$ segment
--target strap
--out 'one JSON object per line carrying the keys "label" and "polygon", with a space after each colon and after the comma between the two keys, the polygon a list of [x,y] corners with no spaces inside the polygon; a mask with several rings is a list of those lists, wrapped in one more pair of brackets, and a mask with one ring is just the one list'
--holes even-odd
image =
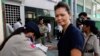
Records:
{"label": "strap", "polygon": [[84,45],[83,50],[83,52],[85,52],[86,48],[86,46],[92,35],[91,34]]}

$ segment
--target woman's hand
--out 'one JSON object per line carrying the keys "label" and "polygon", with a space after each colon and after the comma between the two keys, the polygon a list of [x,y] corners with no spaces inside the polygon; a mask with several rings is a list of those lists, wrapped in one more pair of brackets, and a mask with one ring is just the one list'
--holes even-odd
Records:
{"label": "woman's hand", "polygon": [[57,46],[51,45],[46,45],[46,48],[47,46],[49,50],[52,50],[57,49]]}

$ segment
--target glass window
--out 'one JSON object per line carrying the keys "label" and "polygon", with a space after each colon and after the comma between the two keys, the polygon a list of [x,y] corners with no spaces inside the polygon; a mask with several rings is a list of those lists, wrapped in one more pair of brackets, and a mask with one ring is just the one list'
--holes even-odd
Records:
{"label": "glass window", "polygon": [[83,6],[82,6],[78,4],[77,5],[77,13],[79,13],[83,12]]}
{"label": "glass window", "polygon": [[70,7],[71,0],[63,0],[61,1],[66,2]]}
{"label": "glass window", "polygon": [[100,18],[100,4],[97,4],[97,8],[96,15],[97,18]]}
{"label": "glass window", "polygon": [[91,14],[91,9],[87,8],[85,8],[85,9],[87,13],[87,14]]}

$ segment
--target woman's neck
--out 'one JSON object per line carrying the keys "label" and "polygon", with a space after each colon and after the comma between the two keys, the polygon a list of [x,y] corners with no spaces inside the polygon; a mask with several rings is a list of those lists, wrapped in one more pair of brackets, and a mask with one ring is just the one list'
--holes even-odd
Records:
{"label": "woman's neck", "polygon": [[45,24],[40,24],[42,26]]}
{"label": "woman's neck", "polygon": [[62,25],[63,28],[64,33],[68,27],[71,23],[70,21],[69,23],[63,26]]}
{"label": "woman's neck", "polygon": [[91,32],[89,31],[88,32],[87,30],[86,35],[88,38]]}

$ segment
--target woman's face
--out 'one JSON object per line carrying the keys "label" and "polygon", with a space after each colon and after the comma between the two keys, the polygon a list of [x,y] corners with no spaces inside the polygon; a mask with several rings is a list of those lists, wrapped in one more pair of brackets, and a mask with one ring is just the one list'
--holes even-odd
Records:
{"label": "woman's face", "polygon": [[40,24],[43,24],[44,23],[43,20],[44,19],[40,20]]}
{"label": "woman's face", "polygon": [[33,37],[34,39],[35,36],[33,32],[28,32],[26,36],[29,37]]}
{"label": "woman's face", "polygon": [[70,20],[70,16],[66,10],[65,8],[61,7],[57,9],[56,8],[55,15],[55,20],[59,25],[64,26],[68,24]]}
{"label": "woman's face", "polygon": [[83,29],[82,27],[83,31],[83,32],[87,32],[90,28],[89,26],[83,25]]}

